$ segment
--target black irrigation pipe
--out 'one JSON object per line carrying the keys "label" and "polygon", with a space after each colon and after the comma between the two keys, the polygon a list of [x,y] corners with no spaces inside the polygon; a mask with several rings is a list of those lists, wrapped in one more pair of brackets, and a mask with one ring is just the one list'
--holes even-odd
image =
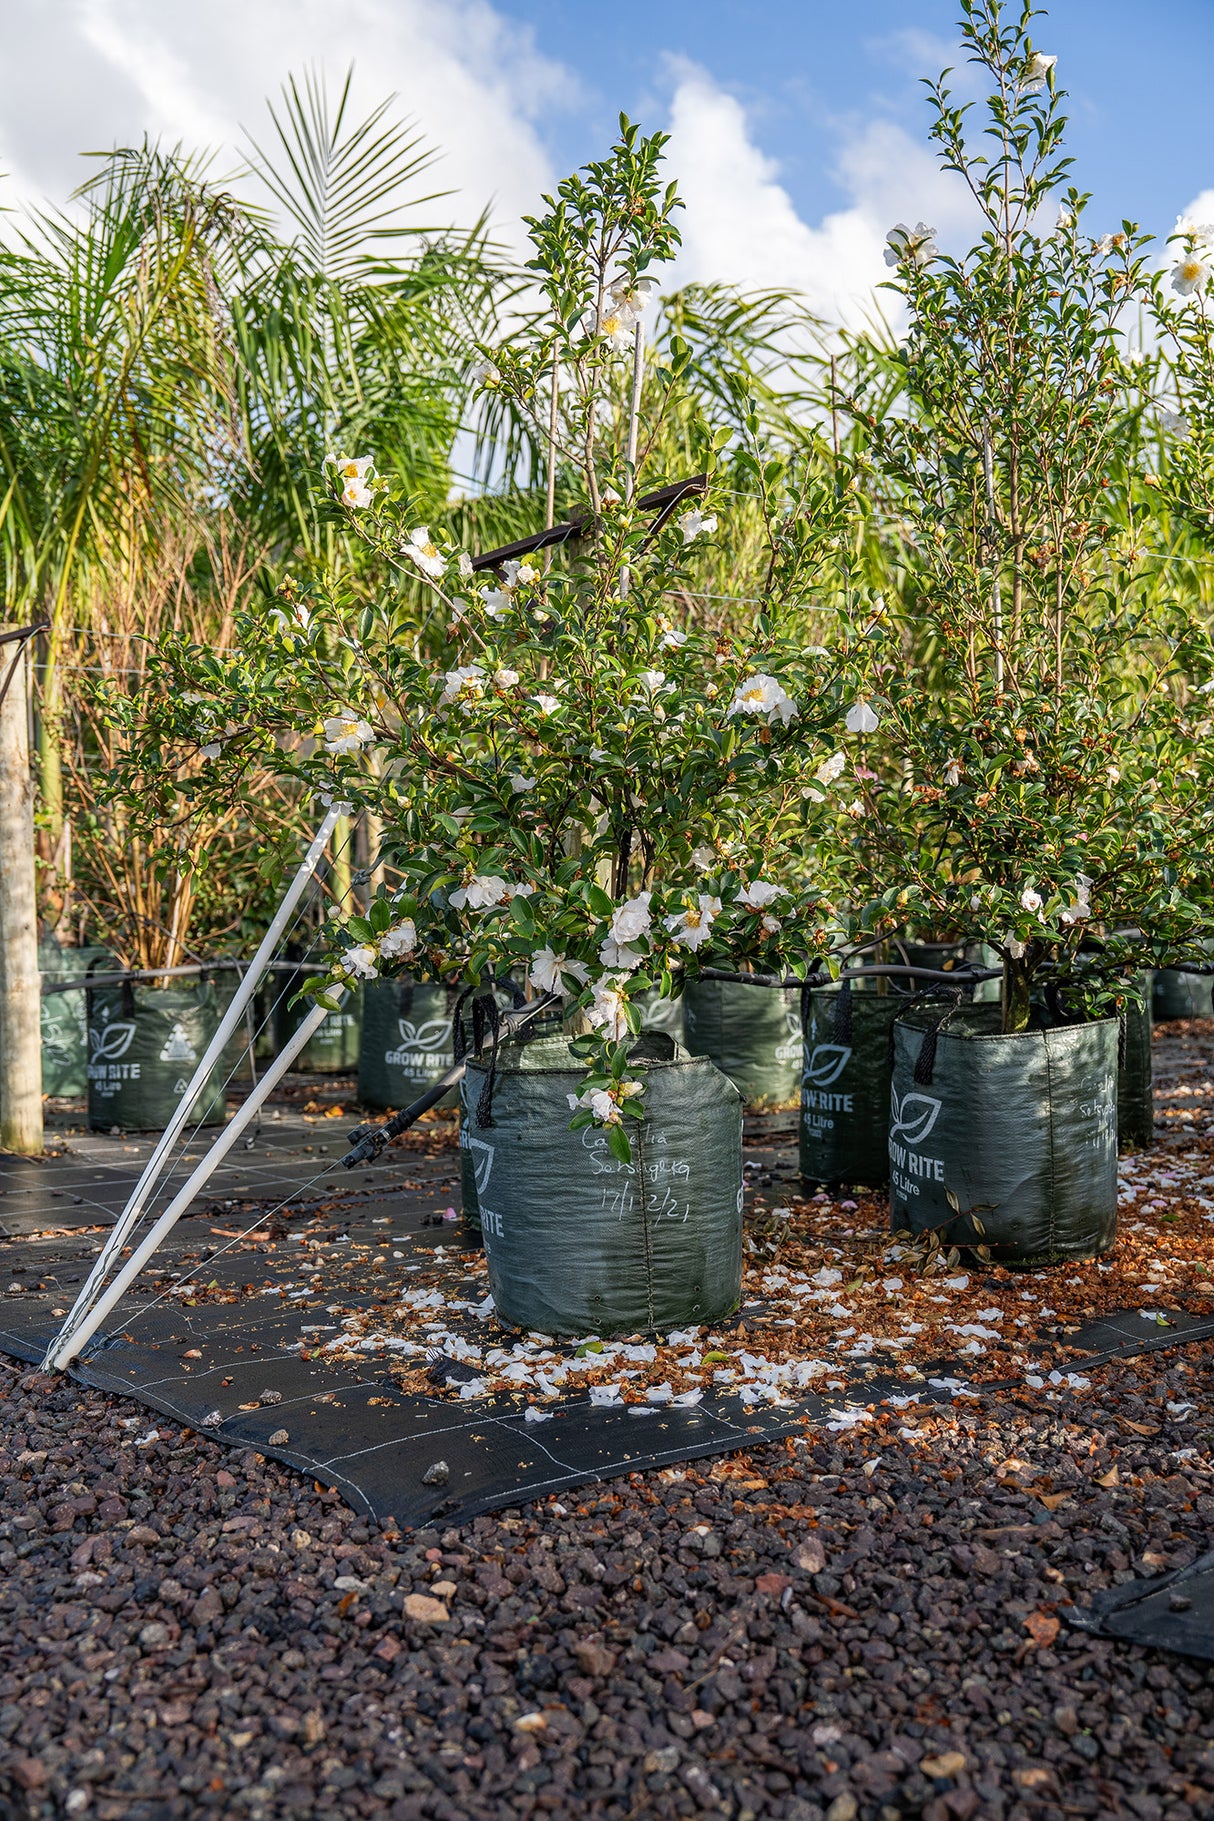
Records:
{"label": "black irrigation pipe", "polygon": [[837,977],[811,971],[806,977],[733,972],[710,968],[701,969],[696,978],[770,988],[789,988],[817,984],[829,986],[838,980],[865,977],[907,977],[965,985],[975,984],[1002,976],[999,969],[961,969],[942,971],[903,965],[879,964],[854,968],[844,968]]}
{"label": "black irrigation pipe", "polygon": [[[168,978],[186,977],[221,971],[234,971],[243,973],[250,965],[248,961],[222,960],[212,962],[185,964],[170,968],[100,973],[65,982],[42,985],[41,991],[43,996],[77,990],[91,990],[95,987]],[[271,961],[265,964],[265,972],[279,972],[296,973],[302,971],[302,963],[286,961]]]}

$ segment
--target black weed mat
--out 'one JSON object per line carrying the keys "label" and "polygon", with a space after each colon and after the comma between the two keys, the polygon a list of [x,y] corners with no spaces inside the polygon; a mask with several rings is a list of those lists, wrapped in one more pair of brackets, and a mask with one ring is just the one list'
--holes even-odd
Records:
{"label": "black weed mat", "polygon": [[1087,1632],[1214,1662],[1214,1550],[1181,1569],[1096,1592],[1087,1607],[1076,1607],[1070,1614],[1070,1624]]}
{"label": "black weed mat", "polygon": [[[256,1448],[339,1490],[353,1508],[407,1527],[469,1517],[598,1480],[746,1448],[810,1428],[846,1426],[886,1399],[944,1404],[965,1392],[965,1361],[938,1361],[912,1378],[891,1361],[841,1362],[830,1389],[788,1403],[745,1407],[735,1397],[709,1392],[697,1406],[594,1406],[582,1392],[547,1403],[538,1423],[518,1398],[482,1397],[466,1402],[404,1391],[388,1374],[391,1353],[372,1351],[356,1365],[325,1354],[325,1343],[339,1328],[333,1317],[373,1302],[343,1286],[340,1306],[318,1311],[315,1296],[299,1289],[303,1237],[340,1247],[391,1248],[400,1259],[419,1247],[430,1263],[443,1238],[454,1297],[464,1273],[455,1231],[437,1212],[374,1201],[330,1209],[284,1240],[223,1251],[232,1234],[209,1219],[185,1220],[162,1255],[169,1274],[190,1268],[196,1281],[233,1299],[192,1303],[177,1295],[127,1297],[104,1338],[72,1371],[82,1384],[119,1393],[234,1446]],[[85,1276],[102,1237],[96,1233],[9,1244],[1,1254],[7,1294],[0,1302],[0,1351],[37,1363]],[[1069,1337],[1069,1370],[1214,1336],[1214,1321],[1173,1314],[1168,1326],[1135,1313],[1103,1318]]]}

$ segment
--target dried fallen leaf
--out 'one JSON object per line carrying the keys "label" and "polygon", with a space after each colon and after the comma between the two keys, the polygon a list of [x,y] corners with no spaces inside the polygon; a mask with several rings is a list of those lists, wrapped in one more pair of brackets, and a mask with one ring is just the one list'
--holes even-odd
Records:
{"label": "dried fallen leaf", "polygon": [[279,1429],[269,1436],[267,1445],[277,1447],[288,1445],[290,1439],[289,1432],[284,1429]]}
{"label": "dried fallen leaf", "polygon": [[791,1578],[777,1572],[767,1572],[757,1576],[755,1582],[756,1590],[777,1599],[783,1594],[785,1590],[793,1584]]}
{"label": "dried fallen leaf", "polygon": [[525,1733],[533,1733],[547,1730],[547,1720],[542,1712],[534,1711],[519,1716],[514,1723],[515,1730]]}
{"label": "dried fallen leaf", "polygon": [[1052,1781],[1052,1772],[1046,1767],[1027,1767],[1013,1772],[1014,1781],[1022,1788],[1028,1790],[1039,1789]]}
{"label": "dried fallen leaf", "polygon": [[1060,1619],[1039,1609],[1028,1615],[1023,1621],[1024,1627],[1029,1633],[1034,1643],[1043,1649],[1052,1645],[1060,1632]]}
{"label": "dried fallen leaf", "polygon": [[1115,1464],[1103,1475],[1097,1477],[1095,1483],[1103,1488],[1109,1489],[1120,1484],[1120,1478],[1118,1469]]}

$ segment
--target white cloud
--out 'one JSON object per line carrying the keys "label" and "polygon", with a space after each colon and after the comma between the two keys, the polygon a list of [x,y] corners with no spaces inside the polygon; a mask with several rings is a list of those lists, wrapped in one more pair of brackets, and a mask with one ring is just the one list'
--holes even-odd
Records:
{"label": "white cloud", "polygon": [[875,120],[841,131],[835,174],[852,200],[814,226],[802,220],[779,179],[779,166],[754,144],[743,107],[699,67],[680,61],[671,116],[670,170],[678,177],[686,208],[680,220],[684,243],[674,275],[679,281],[716,279],[748,287],[793,287],[803,292],[813,309],[829,321],[855,327],[883,316],[897,327],[903,315],[897,295],[876,288],[891,275],[882,258],[886,232],[898,219],[927,220],[946,242],[957,232],[974,226],[973,205],[958,179],[940,171],[932,154],[893,122]]}
{"label": "white cloud", "polygon": [[285,76],[315,64],[325,72],[333,97],[349,64],[354,62],[353,119],[359,119],[391,91],[426,140],[443,154],[423,186],[460,192],[427,210],[427,220],[469,222],[492,200],[495,223],[513,245],[521,244],[520,214],[532,210],[555,176],[535,125],[543,112],[573,106],[578,88],[569,70],[538,52],[531,32],[502,17],[486,0],[223,0],[56,0],[55,5],[21,6],[5,5],[5,52],[0,64],[0,164],[20,196],[61,201],[89,172],[78,153],[138,142],[145,133],[193,148],[206,144],[219,150],[218,170],[232,168],[245,126],[264,144],[271,132],[263,99],[276,94]]}
{"label": "white cloud", "polygon": [[1179,220],[1201,225],[1214,223],[1214,188],[1207,188],[1199,193],[1180,213]]}

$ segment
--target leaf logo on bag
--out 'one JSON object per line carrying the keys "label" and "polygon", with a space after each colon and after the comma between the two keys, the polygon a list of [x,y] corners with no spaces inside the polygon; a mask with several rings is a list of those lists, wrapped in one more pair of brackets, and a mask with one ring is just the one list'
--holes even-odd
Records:
{"label": "leaf logo on bag", "polygon": [[134,1021],[119,1021],[102,1028],[90,1027],[88,1033],[91,1057],[94,1062],[118,1060],[127,1053],[134,1036],[136,1027]]}
{"label": "leaf logo on bag", "polygon": [[838,1079],[853,1054],[852,1046],[825,1043],[815,1046],[804,1065],[803,1080],[805,1084],[821,1088],[828,1088]]}
{"label": "leaf logo on bag", "polygon": [[399,1018],[398,1023],[402,1046],[417,1048],[427,1052],[433,1052],[442,1048],[449,1029],[448,1020],[441,1018],[417,1025],[405,1018]]}
{"label": "leaf logo on bag", "polygon": [[172,1031],[158,1058],[162,1061],[195,1061],[197,1053],[180,1021],[175,1021]]}
{"label": "leaf logo on bag", "polygon": [[461,1142],[470,1151],[478,1197],[484,1193],[491,1173],[494,1156],[493,1147],[481,1140],[466,1135],[461,1137]]}
{"label": "leaf logo on bag", "polygon": [[912,1148],[925,1140],[934,1127],[943,1104],[940,1100],[920,1093],[909,1092],[899,1101],[896,1089],[891,1087],[891,1115],[890,1138],[899,1138]]}

